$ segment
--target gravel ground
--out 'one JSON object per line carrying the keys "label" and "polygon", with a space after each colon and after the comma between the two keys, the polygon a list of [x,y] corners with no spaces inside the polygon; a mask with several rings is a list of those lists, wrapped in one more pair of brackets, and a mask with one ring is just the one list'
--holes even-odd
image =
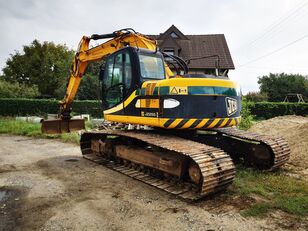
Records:
{"label": "gravel ground", "polygon": [[0,230],[149,230],[276,230],[281,229],[271,217],[263,219],[245,218],[239,214],[237,207],[241,207],[241,202],[237,203],[224,200],[226,192],[196,203],[189,203],[143,183],[83,159],[78,146],[47,139],[34,139],[27,137],[0,135]]}

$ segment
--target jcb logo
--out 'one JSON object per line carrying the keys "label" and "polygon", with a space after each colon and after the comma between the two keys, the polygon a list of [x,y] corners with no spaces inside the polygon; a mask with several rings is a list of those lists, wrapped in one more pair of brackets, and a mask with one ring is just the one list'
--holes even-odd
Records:
{"label": "jcb logo", "polygon": [[232,98],[226,97],[226,103],[227,115],[229,116],[236,113],[237,111],[237,100]]}

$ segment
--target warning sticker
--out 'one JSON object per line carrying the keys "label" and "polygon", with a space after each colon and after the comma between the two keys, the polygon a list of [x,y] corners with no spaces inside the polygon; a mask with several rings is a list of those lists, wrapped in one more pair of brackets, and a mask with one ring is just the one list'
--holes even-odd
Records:
{"label": "warning sticker", "polygon": [[186,95],[188,94],[188,90],[187,87],[170,87],[170,89],[169,94],[176,95]]}

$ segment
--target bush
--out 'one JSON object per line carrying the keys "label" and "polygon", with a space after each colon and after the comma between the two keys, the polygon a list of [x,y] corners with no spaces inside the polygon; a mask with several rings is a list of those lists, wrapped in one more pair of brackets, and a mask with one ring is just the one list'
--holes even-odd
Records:
{"label": "bush", "polygon": [[246,96],[245,97],[247,101],[258,102],[267,101],[268,99],[268,97],[266,93],[254,92],[248,92]]}
{"label": "bush", "polygon": [[241,116],[241,121],[239,125],[239,128],[243,130],[248,130],[252,125],[253,116],[252,116],[249,108],[247,103],[243,103],[242,105]]}
{"label": "bush", "polygon": [[38,87],[35,85],[31,86],[31,87],[24,84],[18,83],[11,83],[4,80],[0,80],[0,98],[18,98],[22,97],[27,98],[34,98],[38,96],[39,94]]}
{"label": "bush", "polygon": [[[44,116],[47,114],[57,114],[59,109],[59,104],[57,100],[37,99],[18,99],[4,98],[0,100],[0,116],[20,116],[35,115]],[[79,101],[75,100],[72,106],[73,110],[73,115],[74,113],[83,114],[89,114],[94,117],[98,117],[99,118],[103,116],[103,111],[102,113],[101,105],[99,101],[88,101],[90,100],[83,101]]]}
{"label": "bush", "polygon": [[251,102],[247,102],[243,105],[247,104],[247,106],[251,112],[251,114],[257,117],[267,119],[272,118],[277,116],[290,115],[299,115],[304,116],[308,115],[308,103],[288,103],[278,102],[280,103],[272,102],[257,102],[255,103]]}

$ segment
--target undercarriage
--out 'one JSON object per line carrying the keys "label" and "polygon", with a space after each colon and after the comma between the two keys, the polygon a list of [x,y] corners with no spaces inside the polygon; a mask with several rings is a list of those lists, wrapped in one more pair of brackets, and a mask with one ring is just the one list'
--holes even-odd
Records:
{"label": "undercarriage", "polygon": [[235,176],[235,167],[234,163],[241,161],[246,165],[259,169],[272,171],[277,169],[289,160],[290,150],[285,140],[281,138],[275,138],[251,133],[239,130],[235,128],[225,128],[202,131],[185,131],[175,130],[170,132],[157,130],[106,130],[87,132],[83,133],[81,139],[81,148],[84,158],[88,159],[160,189],[185,199],[196,200],[213,193],[226,189],[232,182]]}

